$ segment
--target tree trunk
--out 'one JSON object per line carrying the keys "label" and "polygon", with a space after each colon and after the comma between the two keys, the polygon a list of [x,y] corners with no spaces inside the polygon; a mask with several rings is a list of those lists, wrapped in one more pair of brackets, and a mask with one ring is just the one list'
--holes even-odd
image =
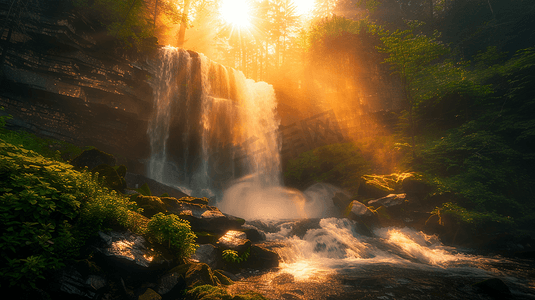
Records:
{"label": "tree trunk", "polygon": [[180,26],[178,40],[178,47],[182,47],[184,46],[185,38],[185,33],[187,25],[188,15],[190,3],[192,1],[188,0],[184,0],[184,7]]}
{"label": "tree trunk", "polygon": [[156,24],[157,13],[158,9],[157,11],[158,5],[158,0],[155,0],[154,16],[153,26],[156,27],[156,26],[155,22]]}

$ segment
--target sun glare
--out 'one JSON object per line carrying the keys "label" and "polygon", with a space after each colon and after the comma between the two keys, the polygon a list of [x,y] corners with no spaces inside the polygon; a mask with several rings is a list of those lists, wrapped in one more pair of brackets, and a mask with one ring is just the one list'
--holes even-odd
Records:
{"label": "sun glare", "polygon": [[316,0],[293,0],[293,2],[296,6],[296,11],[298,15],[303,16],[310,14],[314,9],[316,5]]}
{"label": "sun glare", "polygon": [[251,23],[250,8],[250,2],[247,0],[223,0],[221,6],[220,13],[225,22],[234,26],[234,27],[245,28],[250,27]]}

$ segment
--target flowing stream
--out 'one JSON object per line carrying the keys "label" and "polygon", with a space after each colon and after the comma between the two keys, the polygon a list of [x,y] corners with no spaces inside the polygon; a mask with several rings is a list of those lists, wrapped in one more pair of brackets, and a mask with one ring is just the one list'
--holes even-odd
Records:
{"label": "flowing stream", "polygon": [[247,79],[241,72],[213,63],[203,55],[171,47],[160,49],[160,59],[153,62],[154,111],[148,130],[151,146],[151,156],[148,162],[148,173],[151,178],[176,187],[193,196],[213,198],[213,203],[224,212],[247,219],[249,224],[268,233],[264,246],[278,252],[282,261],[279,269],[263,273],[256,271],[239,274],[243,278],[229,288],[236,292],[253,289],[273,299],[496,299],[477,290],[472,284],[490,278],[500,278],[512,291],[512,299],[535,299],[535,273],[532,261],[514,260],[497,257],[486,257],[442,245],[437,238],[409,228],[380,228],[364,230],[352,220],[333,217],[339,214],[331,201],[333,194],[344,191],[327,184],[317,184],[304,191],[288,189],[281,184],[280,139],[277,134],[279,123],[276,113],[276,98],[273,88],[268,84]]}
{"label": "flowing stream", "polygon": [[[247,223],[269,232],[264,246],[278,252],[282,259],[279,269],[263,273],[258,271],[244,272],[241,280],[231,287],[232,292],[241,292],[252,289],[265,295],[271,299],[452,299],[535,299],[535,265],[533,261],[476,255],[465,250],[444,246],[436,236],[431,236],[410,228],[387,227],[374,229],[370,232],[359,227],[357,223],[348,219],[334,218],[323,219],[252,221]],[[489,295],[481,292],[474,284],[490,278],[497,278],[503,281],[511,291],[511,296],[497,294]]]}

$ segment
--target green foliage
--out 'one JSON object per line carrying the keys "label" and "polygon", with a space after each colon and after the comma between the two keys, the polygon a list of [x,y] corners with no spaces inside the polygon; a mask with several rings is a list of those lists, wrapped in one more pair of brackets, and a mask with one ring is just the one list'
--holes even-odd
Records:
{"label": "green foliage", "polygon": [[238,263],[238,264],[245,261],[249,258],[250,252],[250,248],[249,248],[241,255],[239,255],[238,251],[233,250],[229,249],[223,250],[222,254],[222,258],[226,261],[230,263]]}
{"label": "green foliage", "polygon": [[[476,69],[465,76],[471,78],[473,85],[463,93],[470,96],[464,99],[470,102],[454,104],[458,107],[469,107],[474,113],[464,118],[460,124],[446,131],[442,131],[439,139],[428,140],[423,146],[421,154],[421,164],[416,167],[434,177],[442,191],[453,193],[458,196],[457,206],[445,206],[439,209],[456,215],[461,221],[478,223],[493,222],[507,225],[514,220],[516,225],[530,227],[526,222],[516,220],[532,220],[535,213],[534,193],[531,187],[535,182],[535,157],[532,152],[535,147],[535,123],[532,118],[535,106],[535,50],[531,48],[520,51],[505,64],[496,64],[502,56],[492,49],[478,59],[487,59],[486,67],[476,64]],[[448,95],[443,95],[441,100],[438,96],[434,99],[443,102]]]}
{"label": "green foliage", "polygon": [[513,224],[513,220],[509,217],[505,217],[493,212],[481,212],[471,211],[457,205],[451,202],[444,203],[440,208],[438,207],[430,213],[437,215],[441,217],[445,215],[450,215],[454,217],[458,222],[463,222],[472,225],[473,230],[481,229],[482,227],[497,223],[502,224],[502,226],[506,228],[510,228]]}
{"label": "green foliage", "polygon": [[47,139],[38,137],[33,134],[23,131],[2,130],[0,125],[0,138],[8,143],[22,147],[25,149],[34,151],[47,158],[48,158],[60,161],[66,161],[80,154],[84,150],[74,145],[61,141],[51,139]]}
{"label": "green foliage", "polygon": [[83,173],[73,170],[72,166],[40,155],[33,151],[22,148],[0,140],[0,222],[3,231],[0,241],[0,249],[2,260],[0,266],[0,277],[11,285],[35,287],[36,281],[44,278],[45,273],[61,267],[66,259],[75,257],[87,238],[105,226],[120,225],[127,227],[134,226],[135,214],[132,210],[136,208],[127,198],[108,191],[91,173]]}
{"label": "green foliage", "polygon": [[147,226],[147,233],[151,239],[169,248],[174,251],[176,256],[182,258],[188,257],[193,254],[198,246],[195,243],[196,236],[191,230],[189,222],[181,219],[175,215],[166,215],[162,213],[158,213],[152,217]]}
{"label": "green foliage", "polygon": [[96,0],[92,1],[86,0],[73,0],[75,7],[99,21],[101,25],[105,28],[109,36],[117,39],[120,47],[126,50],[134,50],[134,52],[142,52],[156,48],[157,40],[154,34],[154,25],[146,9],[145,1],[135,0]]}
{"label": "green foliage", "polygon": [[285,183],[292,186],[305,187],[302,185],[307,185],[314,182],[327,182],[349,188],[358,186],[359,178],[368,171],[369,167],[366,161],[361,155],[359,149],[352,143],[343,143],[324,146],[300,154],[298,158],[290,160],[284,174]]}

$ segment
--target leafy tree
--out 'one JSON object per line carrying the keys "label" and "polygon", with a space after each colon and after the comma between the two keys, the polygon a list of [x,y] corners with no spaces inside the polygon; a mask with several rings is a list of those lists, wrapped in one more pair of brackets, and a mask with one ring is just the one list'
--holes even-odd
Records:
{"label": "leafy tree", "polygon": [[437,31],[430,37],[416,31],[417,28],[422,25],[422,22],[412,21],[407,21],[407,30],[383,31],[381,40],[384,44],[378,48],[382,52],[389,55],[385,60],[391,67],[394,72],[400,76],[401,80],[401,85],[405,102],[405,108],[408,114],[409,132],[411,139],[411,145],[413,149],[413,156],[416,156],[415,151],[415,137],[414,108],[416,104],[416,99],[417,89],[416,82],[422,71],[429,67],[431,63],[435,62],[440,58],[449,53],[449,49],[437,39],[440,35]]}

